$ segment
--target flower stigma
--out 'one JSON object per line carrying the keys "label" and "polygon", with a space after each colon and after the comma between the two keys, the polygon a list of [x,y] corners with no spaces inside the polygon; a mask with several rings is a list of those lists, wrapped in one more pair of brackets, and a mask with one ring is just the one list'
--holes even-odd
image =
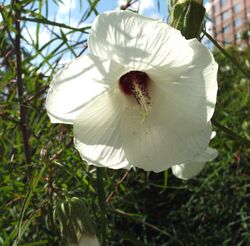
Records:
{"label": "flower stigma", "polygon": [[129,71],[129,72],[121,76],[119,80],[119,85],[121,90],[124,94],[129,96],[133,96],[137,103],[140,107],[143,118],[144,118],[148,115],[150,107],[150,103],[149,86],[150,79],[148,75],[144,72],[140,71]]}

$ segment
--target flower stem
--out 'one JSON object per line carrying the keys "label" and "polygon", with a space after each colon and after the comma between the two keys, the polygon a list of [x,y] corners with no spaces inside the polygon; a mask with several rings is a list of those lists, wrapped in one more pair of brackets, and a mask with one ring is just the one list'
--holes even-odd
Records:
{"label": "flower stem", "polygon": [[229,128],[220,124],[219,122],[214,119],[211,120],[213,125],[215,126],[219,129],[226,133],[230,138],[235,140],[244,145],[249,146],[250,146],[250,141],[247,139],[240,136],[232,130]]}
{"label": "flower stem", "polygon": [[204,29],[203,31],[204,35],[221,51],[225,56],[226,57],[243,73],[249,80],[250,78],[250,74],[247,73],[233,57],[222,47],[219,45],[217,41],[213,39],[211,35],[209,35]]}
{"label": "flower stem", "polygon": [[104,168],[100,168],[98,167],[96,168],[97,178],[97,190],[99,199],[99,203],[101,215],[101,226],[102,242],[102,246],[106,246],[107,228],[106,213],[106,209],[105,194],[103,178],[104,178]]}

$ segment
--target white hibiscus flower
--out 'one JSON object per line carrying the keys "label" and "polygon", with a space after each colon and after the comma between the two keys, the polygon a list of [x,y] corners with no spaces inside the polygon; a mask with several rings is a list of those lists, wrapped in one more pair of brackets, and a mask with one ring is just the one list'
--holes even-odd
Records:
{"label": "white hibiscus flower", "polygon": [[46,107],[52,123],[64,123],[73,124],[74,128],[75,144],[83,159],[96,166],[102,166],[116,169],[121,168],[139,167],[145,170],[159,172],[175,165],[189,162],[195,159],[206,151],[211,135],[211,125],[210,120],[213,114],[216,101],[217,87],[217,71],[218,67],[210,51],[195,39],[187,40],[175,29],[163,22],[155,20],[127,11],[111,11],[98,16],[94,22],[88,41],[89,55],[82,56],[74,60],[59,73],[52,82],[47,96]]}

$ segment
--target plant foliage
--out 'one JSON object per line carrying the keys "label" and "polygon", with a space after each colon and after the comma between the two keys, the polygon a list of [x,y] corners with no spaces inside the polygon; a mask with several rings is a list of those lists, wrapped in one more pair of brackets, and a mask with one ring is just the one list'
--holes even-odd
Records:
{"label": "plant foliage", "polygon": [[[97,236],[105,245],[250,245],[250,166],[250,108],[249,98],[250,48],[241,49],[233,46],[223,51],[233,58],[234,63],[219,51],[215,52],[215,57],[220,66],[218,79],[219,89],[217,108],[214,118],[217,135],[211,145],[218,149],[220,154],[216,160],[208,164],[200,176],[189,181],[178,180],[168,171],[157,174],[140,170],[111,170],[103,169],[101,173],[93,167],[86,166],[73,146],[71,126],[53,125],[49,122],[44,106],[46,91],[53,75],[62,66],[61,62],[67,54],[71,58],[81,55],[87,48],[86,41],[89,28],[88,20],[98,14],[98,4],[102,1],[80,1],[82,15],[76,27],[49,19],[49,1],[16,0],[14,1],[4,1],[0,6],[1,19],[0,28],[0,177],[0,245],[64,245],[65,240],[60,234],[59,220],[54,216],[58,201],[67,197],[78,197],[84,204],[96,226]],[[42,29],[51,34],[46,43],[41,43]],[[30,23],[35,27],[35,32],[31,34]],[[61,1],[53,0],[54,5],[59,5]],[[17,62],[18,53],[21,58],[21,64]],[[26,140],[29,150],[23,148]],[[122,8],[129,8],[132,1]],[[20,20],[20,32],[18,28],[18,20]],[[18,69],[22,76],[18,78]],[[20,47],[15,43],[20,41]]]}

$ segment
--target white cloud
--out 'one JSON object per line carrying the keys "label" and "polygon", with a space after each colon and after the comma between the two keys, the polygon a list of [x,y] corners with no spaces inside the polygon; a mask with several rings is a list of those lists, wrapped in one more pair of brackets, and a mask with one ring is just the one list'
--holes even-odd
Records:
{"label": "white cloud", "polygon": [[205,9],[206,9],[207,13],[211,13],[212,9],[212,6],[215,6],[219,4],[217,3],[221,0],[215,0],[212,2],[207,1],[204,5]]}
{"label": "white cloud", "polygon": [[[139,13],[143,13],[146,9],[147,10],[151,8],[154,8],[154,0],[138,0],[140,1],[136,1],[133,5],[132,3],[132,6],[135,10],[139,10]],[[118,7],[119,7],[127,3],[127,0],[118,0]]]}
{"label": "white cloud", "polygon": [[[36,25],[31,25],[24,29],[23,29],[22,33],[23,37],[27,40],[28,43],[32,44],[32,39],[35,43],[36,41]],[[50,34],[48,30],[44,28],[42,28],[39,33],[39,45],[40,47],[47,43],[51,38]]]}
{"label": "white cloud", "polygon": [[204,6],[205,8],[207,13],[209,13],[210,12],[212,7],[212,3],[211,2],[207,2],[207,4],[206,2]]}
{"label": "white cloud", "polygon": [[29,26],[23,29],[22,32],[22,36],[26,39],[28,43],[32,43],[32,39],[35,43],[35,40],[34,40],[36,36],[36,26],[34,25],[30,26]]}
{"label": "white cloud", "polygon": [[151,13],[153,14],[149,15],[150,18],[159,20],[163,20],[163,15],[162,17],[159,13],[155,12],[156,13]]}
{"label": "white cloud", "polygon": [[76,8],[76,0],[63,0],[63,1],[59,3],[58,15],[60,15],[60,16],[68,14],[68,13]]}
{"label": "white cloud", "polygon": [[87,27],[92,25],[92,23],[88,22],[83,22],[79,24],[79,20],[75,18],[72,18],[70,21],[70,26],[73,27],[78,28],[82,28]]}
{"label": "white cloud", "polygon": [[40,46],[41,46],[47,43],[51,40],[51,36],[49,32],[45,29],[43,29],[39,34],[39,40]]}
{"label": "white cloud", "polygon": [[[66,35],[68,40],[74,40],[76,41],[79,36],[80,32],[73,32],[69,33],[71,30],[67,28],[64,28],[56,26],[53,29],[54,32],[60,36],[61,35],[61,31]],[[60,17],[59,19],[58,17],[57,22],[62,23],[64,23],[70,26],[70,27],[79,28],[91,27],[92,23],[86,22],[85,22],[78,24],[79,20],[78,20],[75,18],[71,18],[70,21],[68,19],[68,24],[65,20],[63,21]],[[88,30],[85,31],[89,31],[89,28]]]}
{"label": "white cloud", "polygon": [[63,57],[59,62],[58,64],[60,68],[60,65],[62,68],[65,64],[66,65],[72,61],[72,58],[70,57]]}

